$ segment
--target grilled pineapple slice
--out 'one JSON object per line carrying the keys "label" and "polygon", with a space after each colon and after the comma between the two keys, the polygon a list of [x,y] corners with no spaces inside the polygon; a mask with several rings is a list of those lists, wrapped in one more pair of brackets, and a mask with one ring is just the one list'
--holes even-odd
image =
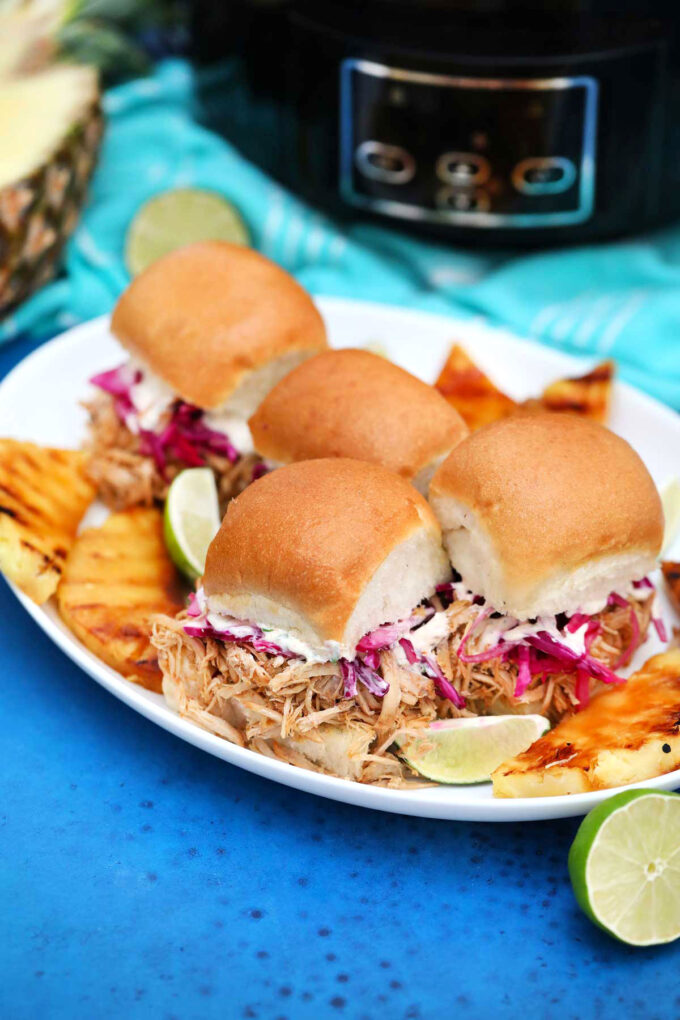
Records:
{"label": "grilled pineapple slice", "polygon": [[612,384],[615,366],[613,361],[609,360],[597,365],[588,373],[580,377],[561,379],[554,382],[545,389],[540,401],[544,409],[553,412],[570,412],[588,417],[603,424],[607,423],[611,400]]}
{"label": "grilled pineapple slice", "polygon": [[653,657],[621,687],[600,694],[581,712],[563,721],[533,744],[528,750],[501,765],[492,775],[494,795],[500,797],[530,797],[564,795],[611,788],[642,781],[670,772],[680,767],[680,650],[676,649]]}
{"label": "grilled pineapple slice", "polygon": [[68,559],[57,593],[58,608],[64,622],[88,649],[119,673],[152,690],[161,692],[161,676],[156,652],[150,644],[151,618],[156,613],[175,614],[183,605],[175,569],[169,558],[164,544],[161,513],[155,509],[139,508],[111,515],[102,527],[85,530],[78,538]]}
{"label": "grilled pineapple slice", "polygon": [[94,488],[85,476],[86,455],[82,452],[39,447],[35,444],[0,438],[0,570],[39,605],[47,600],[56,589],[81,518],[94,496]]}
{"label": "grilled pineapple slice", "polygon": [[470,429],[474,430],[486,424],[511,414],[517,406],[513,400],[498,389],[484,373],[479,369],[461,346],[454,344],[434,386],[461,415]]}
{"label": "grilled pineapple slice", "polygon": [[664,561],[661,565],[663,576],[666,584],[669,597],[676,611],[680,614],[680,563],[668,561]]}

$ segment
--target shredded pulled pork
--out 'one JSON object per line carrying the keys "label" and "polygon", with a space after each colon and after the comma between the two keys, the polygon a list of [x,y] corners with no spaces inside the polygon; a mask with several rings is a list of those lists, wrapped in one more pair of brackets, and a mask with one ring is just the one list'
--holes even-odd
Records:
{"label": "shredded pulled pork", "polygon": [[[580,708],[576,691],[576,675],[574,671],[554,672],[535,676],[524,694],[515,699],[514,692],[517,681],[517,665],[497,658],[477,663],[464,663],[457,658],[456,650],[479,614],[479,607],[466,600],[455,600],[446,611],[451,629],[450,637],[436,648],[436,656],[443,671],[465,698],[467,709],[477,716],[519,711],[544,715],[554,722]],[[615,668],[623,656],[633,652],[632,643],[636,646],[645,639],[651,621],[654,592],[646,600],[628,599],[625,605],[610,605],[591,618],[600,624],[600,630],[590,646],[590,655],[610,668]],[[590,694],[598,693],[605,685],[591,677]],[[473,653],[479,650],[475,636],[465,650]],[[631,620],[631,613],[636,614],[639,630],[639,639]]]}
{"label": "shredded pulled pork", "polygon": [[[187,635],[183,627],[189,618],[186,612],[175,618],[160,615],[154,622],[152,638],[163,674],[163,691],[169,703],[181,714],[227,740],[298,766],[368,784],[397,787],[414,784],[413,771],[395,753],[394,738],[419,733],[435,719],[522,712],[535,712],[556,721],[579,708],[574,670],[536,675],[520,698],[514,697],[518,666],[500,658],[464,664],[455,653],[479,614],[479,605],[458,598],[446,610],[436,596],[430,601],[437,611],[445,611],[450,630],[433,654],[443,674],[466,699],[462,709],[437,693],[433,679],[405,666],[403,658],[393,648],[379,651],[379,671],[390,688],[379,698],[360,683],[354,696],[345,698],[340,666],[336,663],[312,663],[254,650],[250,645]],[[644,601],[630,599],[625,605],[611,604],[594,617],[601,627],[590,647],[590,655],[612,668],[644,638],[650,625],[654,592]],[[595,693],[605,685],[591,678],[590,691]],[[467,650],[473,653],[476,639],[473,634]],[[631,623],[631,613],[636,615],[639,631]]]}
{"label": "shredded pulled pork", "polygon": [[[114,408],[114,402],[108,393],[100,393],[85,405],[90,417],[88,441],[86,447],[90,454],[87,470],[88,475],[97,488],[99,497],[115,511],[139,505],[150,506],[165,499],[169,486],[173,479],[186,465],[169,459],[164,478],[152,457],[140,453],[140,439],[121,422]],[[231,463],[226,457],[208,452],[204,462],[214,471],[217,481],[220,504],[223,509],[230,499],[239,494],[253,479],[253,472],[262,460],[255,454],[248,454]]]}
{"label": "shredded pulled pork", "polygon": [[413,785],[411,770],[390,749],[397,735],[419,730],[446,713],[446,702],[436,694],[433,679],[399,666],[392,651],[380,652],[380,671],[391,687],[383,698],[377,697],[360,684],[355,697],[343,698],[343,680],[338,663],[311,663],[255,651],[247,646],[186,635],[183,614],[179,618],[157,617],[151,639],[159,654],[166,698],[179,712],[205,728],[237,744],[319,772],[390,787]]}

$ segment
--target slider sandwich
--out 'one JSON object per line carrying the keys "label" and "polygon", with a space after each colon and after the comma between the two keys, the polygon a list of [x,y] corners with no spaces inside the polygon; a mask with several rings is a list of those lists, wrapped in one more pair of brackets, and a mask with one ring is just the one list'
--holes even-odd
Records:
{"label": "slider sandwich", "polygon": [[663,639],[663,625],[654,610],[655,591],[646,574],[654,567],[664,527],[660,503],[652,478],[630,445],[603,427],[583,419],[548,414],[504,420],[480,430],[459,444],[433,477],[429,499],[444,529],[445,555],[437,521],[422,496],[406,481],[383,467],[342,458],[301,462],[282,467],[253,483],[233,501],[209,550],[202,586],[179,618],[157,617],[153,632],[167,700],[180,713],[237,744],[296,765],[363,782],[400,786],[412,775],[397,746],[439,719],[534,711],[555,720],[580,708],[602,685],[623,682],[617,671],[628,663],[654,622]]}
{"label": "slider sandwich", "polygon": [[271,390],[249,421],[255,449],[272,466],[315,458],[346,457],[382,465],[407,479],[424,495],[437,467],[469,431],[458,413],[435,389],[384,358],[364,350],[344,349],[324,351],[295,368]]}
{"label": "slider sandwich", "polygon": [[232,742],[299,766],[365,782],[399,786],[411,773],[396,754],[395,737],[424,727],[438,717],[460,714],[464,703],[436,660],[435,649],[445,636],[439,628],[447,622],[435,590],[450,581],[451,571],[437,522],[427,502],[408,482],[382,467],[339,457],[287,465],[257,480],[230,503],[221,528],[209,549],[203,581],[188,610],[177,618],[157,617],[152,642],[158,650],[166,699],[182,714]]}
{"label": "slider sandwich", "polygon": [[437,472],[430,487],[430,502],[443,528],[445,544],[456,574],[454,582],[440,589],[450,634],[447,650],[454,667],[450,678],[465,699],[466,708],[478,714],[531,711],[556,720],[586,704],[591,694],[608,684],[623,682],[619,673],[646,638],[651,621],[663,641],[667,635],[655,608],[655,592],[647,573],[654,569],[663,538],[663,513],[656,487],[643,462],[626,441],[596,423],[573,416],[546,414],[506,419],[479,430],[458,446]]}
{"label": "slider sandwich", "polygon": [[266,394],[290,369],[327,346],[323,321],[307,293],[285,271],[251,249],[216,241],[191,244],[158,260],[135,279],[121,297],[113,313],[110,330],[130,355],[125,363],[90,380],[100,392],[87,406],[90,414],[89,473],[104,501],[116,509],[162,500],[174,476],[185,467],[208,465],[214,470],[223,505],[264,469],[254,450],[246,421]]}

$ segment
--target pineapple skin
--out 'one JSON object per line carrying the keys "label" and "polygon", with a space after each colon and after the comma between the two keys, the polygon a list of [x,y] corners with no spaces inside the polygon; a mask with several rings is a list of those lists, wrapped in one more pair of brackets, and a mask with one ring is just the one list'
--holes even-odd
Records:
{"label": "pineapple skin", "polygon": [[75,122],[60,146],[47,161],[29,176],[0,190],[0,319],[54,276],[59,268],[64,245],[76,226],[86,199],[88,186],[96,164],[104,127],[104,120],[98,96],[84,114]]}

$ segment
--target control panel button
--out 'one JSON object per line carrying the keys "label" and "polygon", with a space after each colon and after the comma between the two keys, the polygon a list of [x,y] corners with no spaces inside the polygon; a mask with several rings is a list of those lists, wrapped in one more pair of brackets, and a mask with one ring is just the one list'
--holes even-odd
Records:
{"label": "control panel button", "polygon": [[490,199],[488,194],[480,189],[471,190],[459,189],[451,187],[442,187],[437,193],[435,199],[437,207],[441,210],[464,213],[488,212],[490,206]]}
{"label": "control panel button", "polygon": [[382,143],[374,140],[367,140],[358,147],[355,153],[355,163],[360,172],[366,177],[386,184],[401,185],[408,183],[415,176],[416,164],[411,154],[401,147]]}
{"label": "control panel button", "polygon": [[509,230],[538,230],[586,223],[596,210],[595,185],[598,170],[595,147],[598,132],[599,82],[589,75],[546,77],[544,68],[540,78],[482,78],[418,71],[349,55],[340,64],[340,121],[338,187],[342,200],[350,206],[405,221],[438,224],[451,236],[457,227]]}
{"label": "control panel button", "polygon": [[572,161],[563,157],[535,157],[522,160],[514,168],[512,174],[512,183],[516,190],[523,194],[530,196],[556,194],[569,190],[576,178],[576,167]]}
{"label": "control panel button", "polygon": [[473,186],[483,184],[489,179],[491,172],[489,161],[484,157],[476,153],[456,152],[444,152],[436,161],[436,175],[445,183],[460,186]]}

